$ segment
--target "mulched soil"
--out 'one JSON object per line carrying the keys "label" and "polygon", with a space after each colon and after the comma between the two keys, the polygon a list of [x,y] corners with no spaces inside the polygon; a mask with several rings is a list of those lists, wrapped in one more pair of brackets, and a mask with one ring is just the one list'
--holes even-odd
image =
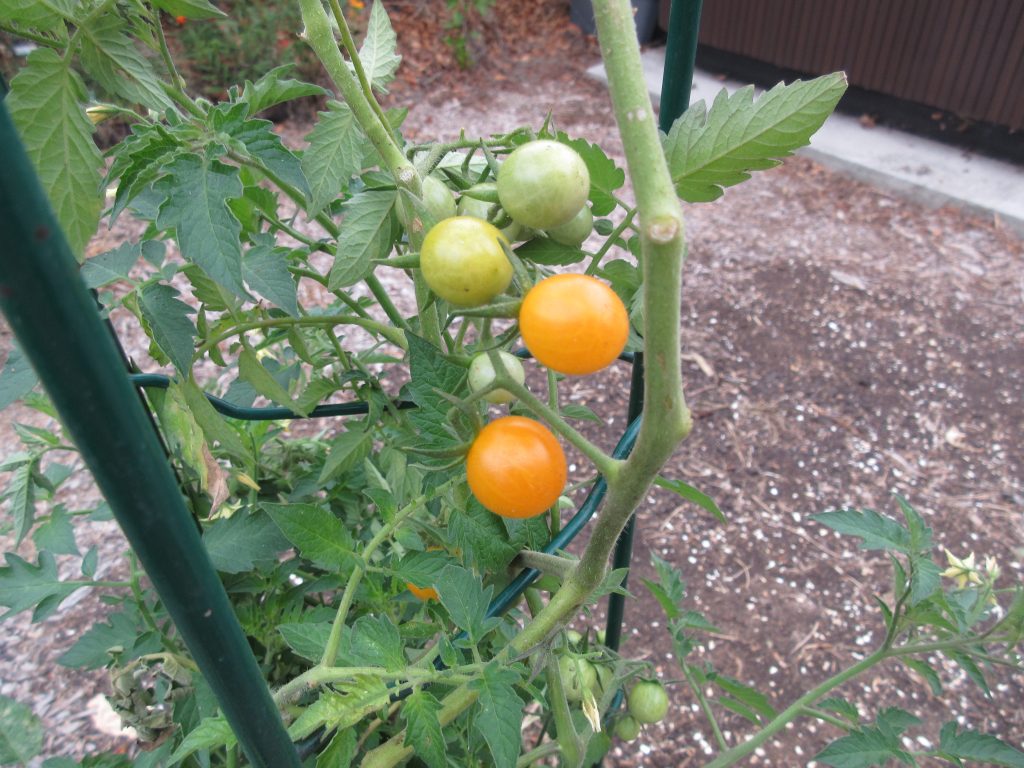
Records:
{"label": "mulched soil", "polygon": [[[896,515],[893,493],[905,495],[935,530],[936,546],[998,558],[1006,585],[1024,576],[1024,451],[1019,443],[1024,415],[1024,310],[1024,242],[997,221],[950,208],[928,209],[798,157],[728,192],[717,203],[686,207],[690,253],[683,302],[683,348],[688,396],[696,427],[664,472],[712,495],[729,519],[726,526],[663,491],[652,491],[640,512],[631,587],[642,598],[627,605],[625,654],[651,659],[666,679],[680,678],[660,610],[642,586],[652,552],[678,566],[689,584],[689,601],[723,631],[697,654],[721,671],[766,691],[778,708],[867,652],[882,636],[882,623],[871,597],[891,589],[887,560],[827,531],[809,517],[825,509],[854,505]],[[414,141],[503,131],[526,122],[537,127],[549,112],[559,128],[599,143],[622,162],[606,90],[583,73],[597,58],[597,45],[569,23],[566,4],[549,0],[497,4],[472,45],[478,65],[469,73],[457,72],[442,45],[436,4],[392,3],[405,67],[386,104],[410,108],[404,131]],[[41,625],[12,619],[0,636],[0,692],[29,701],[48,727],[47,754],[77,754],[116,743],[92,727],[83,703],[108,685],[101,674],[70,672],[54,662],[101,609],[87,597]],[[939,726],[950,718],[1024,747],[1024,676],[994,670],[989,679],[995,696],[989,701],[960,671],[935,658],[947,684],[944,698],[933,697],[922,679],[891,663],[849,683],[840,690],[869,716],[885,705],[904,706],[925,722],[909,733],[919,750],[936,743]],[[615,746],[608,765],[695,766],[705,763],[714,738],[689,689],[674,684],[671,716],[631,744]],[[593,407],[607,424],[589,435],[609,448],[625,425],[629,372],[624,366],[572,383],[565,395]],[[802,766],[839,732],[803,720],[766,743],[745,765]],[[82,531],[114,567],[121,540],[113,529]],[[8,411],[0,431],[4,454],[17,450],[10,422],[37,419],[19,406]],[[718,721],[731,744],[749,730],[745,722],[723,710]],[[145,358],[141,336],[122,317],[118,326],[133,356]],[[123,228],[99,235],[89,252],[99,253],[132,233]]]}

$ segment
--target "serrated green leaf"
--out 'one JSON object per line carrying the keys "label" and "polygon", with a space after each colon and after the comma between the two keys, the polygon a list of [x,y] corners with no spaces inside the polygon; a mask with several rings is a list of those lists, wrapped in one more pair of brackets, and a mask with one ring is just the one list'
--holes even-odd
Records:
{"label": "serrated green leaf", "polygon": [[280,624],[278,629],[288,645],[300,656],[316,663],[321,662],[333,624],[332,622],[297,622]]}
{"label": "serrated green leaf", "polygon": [[406,333],[408,343],[411,374],[408,396],[418,407],[408,412],[410,422],[419,432],[422,439],[416,444],[421,447],[425,444],[431,448],[451,448],[458,444],[458,440],[451,432],[452,419],[449,414],[454,405],[439,393],[458,395],[466,390],[466,369],[446,359],[436,347],[414,334]]}
{"label": "serrated green leaf", "polygon": [[338,571],[352,567],[354,561],[353,542],[351,536],[341,521],[325,508],[310,504],[275,504],[265,503],[260,506],[269,514],[284,535],[296,548],[302,556],[329,570]]}
{"label": "serrated green leaf", "polygon": [[395,671],[404,668],[406,663],[401,637],[397,628],[386,615],[377,616],[363,615],[355,621],[346,637],[345,654],[350,663],[357,666],[382,666],[389,671]]}
{"label": "serrated green leaf", "polygon": [[657,486],[673,492],[682,498],[695,503],[713,516],[722,524],[727,524],[727,519],[713,499],[692,486],[682,481],[669,479],[659,476],[654,481]]}
{"label": "serrated green leaf", "polygon": [[159,229],[174,228],[182,258],[199,266],[215,281],[242,299],[249,298],[242,283],[241,262],[240,224],[227,205],[227,200],[242,195],[243,191],[238,168],[204,156],[189,154],[179,156],[164,168],[166,174],[155,184],[155,191],[165,197],[159,208],[156,225]]}
{"label": "serrated green leaf", "polygon": [[327,111],[318,113],[318,121],[306,138],[309,143],[301,159],[301,166],[309,184],[310,194],[310,204],[307,210],[308,216],[314,217],[346,188],[351,177],[362,169],[362,160],[366,139],[348,105],[337,101],[329,101]]}
{"label": "serrated green leaf", "polygon": [[86,244],[98,227],[103,196],[101,182],[102,157],[92,137],[94,126],[84,113],[86,90],[80,77],[71,68],[71,59],[66,60],[51,48],[39,47],[29,54],[26,64],[13,79],[5,103],[70,247],[79,262],[83,259]]}
{"label": "serrated green leaf", "polygon": [[[151,190],[150,186],[161,174],[165,166],[186,152],[185,137],[180,137],[163,125],[158,123],[149,125],[137,124],[132,127],[133,134],[116,145],[112,151],[114,160],[108,172],[108,182],[119,179],[110,216],[112,224],[128,204],[146,190]],[[151,246],[159,241],[147,240],[143,247]]]}
{"label": "serrated green leaf", "polygon": [[401,60],[401,56],[397,54],[397,37],[392,27],[383,2],[378,1],[372,4],[365,40],[359,51],[359,57],[367,77],[373,87],[382,92],[387,93],[386,86],[393,80]]}
{"label": "serrated green leaf", "polygon": [[877,727],[881,729],[884,733],[888,733],[897,736],[901,735],[907,729],[921,724],[921,720],[912,714],[898,707],[887,707],[878,712],[875,722]]}
{"label": "serrated green leaf", "polygon": [[248,115],[254,115],[263,110],[281,103],[299,98],[324,95],[326,91],[320,86],[283,77],[295,68],[291,63],[274,68],[254,82],[246,80],[239,100],[249,106]]}
{"label": "serrated green leaf", "polygon": [[849,509],[822,513],[811,516],[813,520],[840,533],[859,537],[863,540],[861,549],[873,549],[894,550],[906,553],[910,552],[910,537],[908,531],[895,520],[869,509],[859,510]]}
{"label": "serrated green leaf", "polygon": [[442,568],[435,586],[441,603],[448,612],[453,622],[467,633],[471,642],[477,643],[489,629],[486,614],[493,591],[493,586],[483,587],[479,579],[467,570],[458,566],[450,564]]}
{"label": "serrated green leaf", "polygon": [[395,567],[397,577],[404,582],[409,582],[419,587],[429,587],[435,584],[445,566],[449,564],[449,560],[445,553],[440,551],[429,551],[427,552],[412,552],[403,557]]}
{"label": "serrated green leaf", "polygon": [[484,572],[498,572],[510,563],[518,552],[507,542],[507,535],[498,517],[484,508],[474,499],[470,499],[465,509],[453,512],[449,520],[448,531],[452,543],[461,550],[471,563],[478,569]]}
{"label": "serrated green leaf", "polygon": [[131,269],[141,256],[141,247],[139,243],[132,243],[124,242],[120,246],[89,259],[82,265],[81,275],[88,288],[99,288],[115,282],[129,279],[129,273]]}
{"label": "serrated green leaf", "polygon": [[386,258],[392,247],[390,213],[397,195],[392,191],[368,191],[359,193],[346,203],[342,228],[336,241],[335,259],[330,272],[328,283],[329,291],[350,286],[364,279],[373,269],[373,260]]}
{"label": "serrated green leaf", "polygon": [[870,728],[861,731],[856,731],[831,743],[812,759],[837,768],[869,768],[886,766],[890,760],[895,759],[904,764],[915,765],[913,758],[892,739],[882,734],[878,729]]}
{"label": "serrated green leaf", "polygon": [[0,765],[18,764],[19,765],[28,764],[42,749],[44,732],[42,723],[29,707],[6,696],[0,696]]}
{"label": "serrated green leaf", "polygon": [[116,612],[106,617],[108,621],[97,623],[80,636],[73,646],[58,658],[58,664],[71,668],[98,669],[106,665],[111,659],[109,651],[113,649],[127,649],[132,647],[139,636],[140,629],[133,613],[125,612]]}
{"label": "serrated green leaf", "polygon": [[13,343],[0,375],[0,411],[12,403],[23,398],[30,393],[38,382],[38,377],[19,345]]}
{"label": "serrated green leaf", "polygon": [[[98,564],[98,547],[93,545],[82,558],[80,569],[82,575],[89,579],[94,578]],[[99,519],[96,517],[90,517],[94,520]]]}
{"label": "serrated green leaf", "polygon": [[114,13],[88,14],[78,25],[76,35],[80,42],[81,61],[84,68],[108,93],[159,112],[171,107],[173,103],[163,90],[150,62],[143,56],[130,36],[127,23]]}
{"label": "serrated green leaf", "polygon": [[249,348],[245,348],[240,353],[238,359],[239,377],[251,386],[259,394],[263,395],[276,404],[290,408],[301,415],[308,415],[299,411],[299,406],[295,403],[289,393],[260,361],[255,352]]}
{"label": "serrated green leaf", "polygon": [[251,512],[242,509],[227,518],[221,518],[208,525],[203,534],[203,541],[214,568],[223,573],[241,573],[276,564],[278,554],[288,548],[289,544],[280,529],[268,515],[259,510]]}
{"label": "serrated green leaf", "polygon": [[591,202],[592,213],[596,217],[607,215],[617,207],[613,193],[625,184],[625,172],[612,161],[597,144],[592,144],[583,139],[570,140],[565,133],[558,133],[558,140],[576,150],[583,159],[587,167],[591,183],[589,198]]}
{"label": "serrated green leaf", "polygon": [[902,661],[906,666],[919,674],[929,686],[933,695],[938,696],[942,695],[942,686],[941,681],[936,672],[930,665],[923,661],[909,658],[903,658]]}
{"label": "serrated green leaf", "polygon": [[243,254],[242,271],[244,280],[252,290],[267,299],[293,317],[298,317],[297,287],[295,280],[288,268],[287,258],[288,250],[280,247],[274,247],[270,242],[258,242]]}
{"label": "serrated green leaf", "polygon": [[478,701],[475,708],[476,716],[473,721],[473,727],[486,741],[493,759],[491,764],[496,768],[514,768],[520,753],[522,716],[522,703],[513,686],[521,679],[520,673],[511,668],[501,666],[495,662],[485,667],[482,677],[469,683],[470,689],[478,692]]}
{"label": "serrated green leaf", "polygon": [[406,743],[412,746],[418,758],[425,762],[429,768],[447,768],[448,764],[446,754],[445,741],[438,718],[440,704],[436,698],[425,690],[418,690],[406,699],[402,708],[402,716],[406,723]]}
{"label": "serrated green leaf", "polygon": [[941,568],[927,556],[912,555],[909,560],[912,567],[910,605],[915,606],[926,600],[938,591],[941,585]]}
{"label": "serrated green leaf", "polygon": [[10,552],[5,554],[7,565],[0,568],[0,605],[10,609],[0,617],[2,621],[19,612],[33,608],[50,597],[59,603],[74,591],[78,586],[60,581],[55,560],[52,554],[44,551],[38,554],[37,564],[33,564]]}
{"label": "serrated green leaf", "polygon": [[317,485],[323,485],[337,474],[348,472],[367,456],[372,445],[371,432],[347,431],[332,440],[329,452],[317,481]]}
{"label": "serrated green leaf", "polygon": [[643,580],[645,585],[659,603],[669,620],[678,618],[682,613],[680,606],[685,596],[686,586],[678,570],[666,561],[651,553],[651,562],[659,579],[657,583],[646,579]]}
{"label": "serrated green leaf", "polygon": [[251,451],[244,445],[240,436],[214,408],[194,380],[190,379],[180,384],[181,389],[189,408],[196,419],[208,441],[214,440],[220,444],[221,448],[243,462],[244,466],[249,467],[252,462]]}
{"label": "serrated green leaf", "polygon": [[987,698],[992,699],[992,694],[986,679],[983,673],[971,656],[963,652],[955,650],[944,650],[944,654],[959,665],[967,674],[970,679],[982,690]]}
{"label": "serrated green leaf", "polygon": [[33,475],[33,469],[38,459],[33,457],[17,466],[14,471],[4,492],[4,496],[9,502],[9,512],[13,518],[16,545],[19,545],[31,529],[35,519],[35,485]]}
{"label": "serrated green leaf", "polygon": [[188,316],[196,311],[177,298],[178,292],[169,285],[154,282],[146,284],[138,294],[140,310],[152,333],[153,340],[183,376],[190,374],[196,328]]}
{"label": "serrated green leaf", "polygon": [[317,756],[316,768],[350,768],[351,764],[358,752],[358,745],[356,731],[350,728],[337,731],[326,748]]}
{"label": "serrated green leaf", "polygon": [[204,718],[195,729],[188,733],[169,758],[170,764],[175,764],[197,751],[203,749],[213,749],[219,747],[231,747],[235,745],[236,739],[230,726],[222,716]]}
{"label": "serrated green leaf", "polygon": [[3,14],[5,19],[32,29],[53,33],[60,39],[67,39],[66,21],[75,21],[74,8],[77,0],[5,0],[3,4]]}
{"label": "serrated green leaf", "polygon": [[162,10],[172,17],[184,16],[188,19],[197,20],[202,20],[214,18],[225,18],[226,14],[205,0],[152,0],[154,6]]}
{"label": "serrated green leaf", "polygon": [[577,263],[583,260],[586,254],[579,248],[559,243],[546,237],[536,236],[514,249],[518,257],[526,261],[548,266],[560,266]]}
{"label": "serrated green leaf", "polygon": [[847,87],[844,73],[835,73],[807,81],[797,81],[788,85],[781,83],[755,100],[752,85],[730,94],[723,89],[716,97],[709,112],[703,101],[696,102],[675,122],[663,140],[663,146],[677,193],[686,202],[705,202],[717,199],[726,188],[748,179],[751,172],[771,168],[798,148],[805,145],[832,112]]}
{"label": "serrated green leaf", "polygon": [[760,716],[766,720],[771,720],[776,714],[767,697],[759,691],[750,686],[743,683],[736,679],[720,673],[714,672],[707,675],[707,680],[748,707],[755,711]]}
{"label": "serrated green leaf", "polygon": [[830,697],[820,701],[818,705],[819,709],[836,713],[854,725],[858,725],[860,720],[860,715],[856,705],[841,697]]}
{"label": "serrated green leaf", "polygon": [[294,739],[304,738],[320,727],[344,729],[354,725],[367,714],[379,708],[390,700],[390,691],[380,679],[367,676],[359,676],[355,681],[337,685],[338,692],[326,692],[315,702],[304,711],[289,728],[289,735]]}
{"label": "serrated green leaf", "polygon": [[910,536],[910,545],[915,553],[928,553],[932,547],[932,530],[925,523],[919,513],[901,496],[897,494],[895,498],[905,519]]}
{"label": "serrated green leaf", "polygon": [[33,540],[38,550],[46,550],[56,554],[79,555],[73,527],[70,521],[70,517],[63,505],[55,505],[51,511],[49,519],[37,527],[33,534]]}
{"label": "serrated green leaf", "polygon": [[940,752],[949,757],[1014,768],[1024,768],[1024,754],[1005,742],[993,736],[968,730],[959,733],[957,723],[952,721],[943,725],[940,734]]}
{"label": "serrated green leaf", "polygon": [[209,112],[210,129],[216,133],[224,134],[242,145],[249,156],[257,160],[278,177],[300,191],[303,195],[308,196],[309,188],[298,157],[284,146],[280,138],[273,130],[273,124],[270,120],[252,118],[247,120],[249,105],[242,103],[234,104],[224,103]]}

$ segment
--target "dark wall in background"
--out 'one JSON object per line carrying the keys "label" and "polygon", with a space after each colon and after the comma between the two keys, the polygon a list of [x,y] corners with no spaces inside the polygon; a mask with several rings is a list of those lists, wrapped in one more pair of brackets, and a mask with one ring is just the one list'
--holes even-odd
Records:
{"label": "dark wall in background", "polygon": [[[699,44],[768,63],[776,67],[815,75],[845,69],[853,86],[949,111],[964,117],[1003,126],[1013,131],[1024,128],[1024,0],[704,0]],[[668,0],[663,0],[662,17],[667,18]]]}

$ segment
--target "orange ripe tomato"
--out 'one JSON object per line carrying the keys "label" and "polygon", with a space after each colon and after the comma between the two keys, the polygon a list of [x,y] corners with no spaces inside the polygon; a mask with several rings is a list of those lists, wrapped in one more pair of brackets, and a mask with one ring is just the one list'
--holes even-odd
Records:
{"label": "orange ripe tomato", "polygon": [[521,519],[535,517],[550,508],[559,498],[567,480],[567,462],[563,451],[555,435],[544,425],[532,419],[519,416],[507,416],[492,421],[482,429],[472,444],[466,459],[468,483],[473,494],[484,507],[502,517]]}
{"label": "orange ripe tomato", "polygon": [[418,587],[410,582],[407,582],[406,585],[410,592],[421,601],[437,600],[439,597],[437,591],[431,587]]}
{"label": "orange ripe tomato", "polygon": [[596,278],[585,275],[568,273],[553,276],[541,281],[528,291],[522,303],[519,315],[520,332],[525,346],[538,361],[557,372],[572,375],[586,375],[602,369],[614,361],[622,351],[628,339],[629,317],[624,304],[610,287]]}

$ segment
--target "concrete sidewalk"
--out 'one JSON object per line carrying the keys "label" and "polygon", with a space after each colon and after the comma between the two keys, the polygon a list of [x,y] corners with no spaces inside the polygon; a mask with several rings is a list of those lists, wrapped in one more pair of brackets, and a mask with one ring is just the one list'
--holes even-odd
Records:
{"label": "concrete sidewalk", "polygon": [[[971,153],[959,148],[884,127],[865,127],[854,117],[834,113],[813,137],[810,146],[798,151],[816,160],[868,182],[897,192],[929,205],[955,204],[984,214],[996,216],[1019,233],[1024,234],[1024,169],[1018,166]],[[709,105],[722,87],[732,92],[741,87],[741,83],[720,80],[706,72],[698,70],[694,75],[692,101],[704,100]],[[649,91],[656,100],[660,97],[662,74],[664,66],[664,48],[654,48],[643,52],[643,65]],[[599,64],[587,71],[596,78],[606,79],[603,66]]]}

